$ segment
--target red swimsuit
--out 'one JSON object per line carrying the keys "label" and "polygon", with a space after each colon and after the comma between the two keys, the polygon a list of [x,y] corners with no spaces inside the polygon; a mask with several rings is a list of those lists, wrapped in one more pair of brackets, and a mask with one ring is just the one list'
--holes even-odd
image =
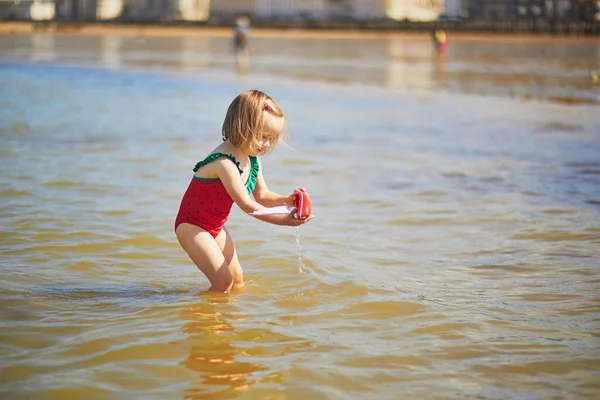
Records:
{"label": "red swimsuit", "polygon": [[[194,176],[189,185],[182,199],[178,214],[175,221],[175,229],[182,223],[188,223],[199,227],[210,233],[213,237],[217,237],[228,218],[233,204],[233,200],[226,190],[219,178],[199,178]],[[249,194],[253,192],[255,187],[259,169],[259,163],[256,157],[250,156],[250,173],[245,186]],[[204,160],[196,164],[194,171],[195,172],[202,166],[207,164],[220,157],[226,157],[236,164],[241,175],[244,172],[239,168],[239,164],[233,155],[222,153],[213,153]]]}

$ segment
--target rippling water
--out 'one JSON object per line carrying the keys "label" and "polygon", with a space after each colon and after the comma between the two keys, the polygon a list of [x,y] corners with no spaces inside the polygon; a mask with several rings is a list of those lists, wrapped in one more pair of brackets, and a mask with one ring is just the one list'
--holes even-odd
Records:
{"label": "rippling water", "polygon": [[[455,89],[437,86],[433,72],[410,89],[376,80],[385,62],[376,53],[381,41],[330,43],[335,73],[320,71],[328,41],[315,50],[303,41],[276,42],[284,56],[256,55],[251,75],[233,76],[221,39],[155,39],[93,38],[43,35],[0,37],[4,62],[0,64],[0,224],[0,394],[2,398],[379,399],[403,398],[446,399],[596,399],[600,390],[600,116],[597,105],[568,105],[546,101],[565,89],[587,104],[598,101],[596,87],[583,81],[584,71],[549,63],[565,81],[538,85],[541,102],[510,95],[521,86],[506,81],[498,87],[485,82],[470,90],[449,75]],[[191,177],[191,167],[218,143],[224,110],[236,93],[257,86],[274,95],[289,116],[292,148],[280,147],[262,162],[271,188],[284,193],[302,185],[310,191],[316,219],[300,228],[302,255],[300,262],[294,229],[264,225],[235,209],[228,227],[236,241],[248,285],[243,292],[227,295],[206,293],[207,281],[178,246],[172,228],[179,200]],[[576,48],[544,41],[545,55],[578,54]],[[462,61],[473,72],[478,63],[449,52],[449,66]],[[285,54],[294,50],[293,72],[285,72]],[[430,43],[404,45],[425,55]],[[520,71],[545,62],[534,56]],[[523,55],[516,43],[511,63]],[[587,49],[581,63],[595,62]],[[338,58],[358,59],[352,68]],[[213,57],[205,67],[197,63],[203,57]],[[372,74],[359,74],[373,64]]]}

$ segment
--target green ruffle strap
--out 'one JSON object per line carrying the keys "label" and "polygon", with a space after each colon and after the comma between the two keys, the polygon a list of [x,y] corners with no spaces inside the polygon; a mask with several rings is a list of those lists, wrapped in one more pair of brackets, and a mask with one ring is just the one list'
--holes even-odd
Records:
{"label": "green ruffle strap", "polygon": [[197,172],[200,167],[205,165],[213,161],[218,158],[223,157],[229,158],[237,167],[241,175],[244,171],[240,168],[240,164],[232,154],[220,153],[212,153],[207,157],[203,160],[197,163],[192,171]]}
{"label": "green ruffle strap", "polygon": [[257,157],[253,156],[249,156],[251,167],[250,173],[246,184],[246,188],[249,194],[251,194],[254,190],[256,186],[260,165]]}

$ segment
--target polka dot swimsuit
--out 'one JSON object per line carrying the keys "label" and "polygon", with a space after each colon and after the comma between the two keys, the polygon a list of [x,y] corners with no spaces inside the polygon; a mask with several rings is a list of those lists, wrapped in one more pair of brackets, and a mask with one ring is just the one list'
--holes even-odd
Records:
{"label": "polka dot swimsuit", "polygon": [[[178,214],[175,223],[175,230],[182,223],[188,223],[199,227],[210,233],[213,237],[217,237],[228,218],[233,204],[233,200],[227,192],[220,179],[199,178],[194,176],[189,185],[182,199]],[[253,192],[255,187],[259,169],[259,163],[257,157],[250,156],[250,166],[251,170],[245,186],[249,194]],[[220,157],[226,157],[236,164],[241,175],[242,173],[239,164],[233,155],[222,153],[213,153],[204,160],[195,165],[194,173],[202,166],[207,164]]]}

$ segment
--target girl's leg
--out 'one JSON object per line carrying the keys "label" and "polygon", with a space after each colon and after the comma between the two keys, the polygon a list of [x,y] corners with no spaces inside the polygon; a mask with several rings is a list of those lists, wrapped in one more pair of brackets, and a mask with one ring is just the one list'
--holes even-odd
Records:
{"label": "girl's leg", "polygon": [[243,278],[243,271],[239,262],[233,239],[225,227],[222,230],[216,238],[216,241],[221,250],[230,272],[233,279],[233,288],[241,288],[245,286]]}
{"label": "girl's leg", "polygon": [[182,223],[176,228],[176,233],[179,243],[199,269],[206,275],[212,285],[209,290],[223,292],[229,291],[233,285],[234,281],[229,269],[223,253],[215,238],[203,229],[199,227],[186,223]]}

